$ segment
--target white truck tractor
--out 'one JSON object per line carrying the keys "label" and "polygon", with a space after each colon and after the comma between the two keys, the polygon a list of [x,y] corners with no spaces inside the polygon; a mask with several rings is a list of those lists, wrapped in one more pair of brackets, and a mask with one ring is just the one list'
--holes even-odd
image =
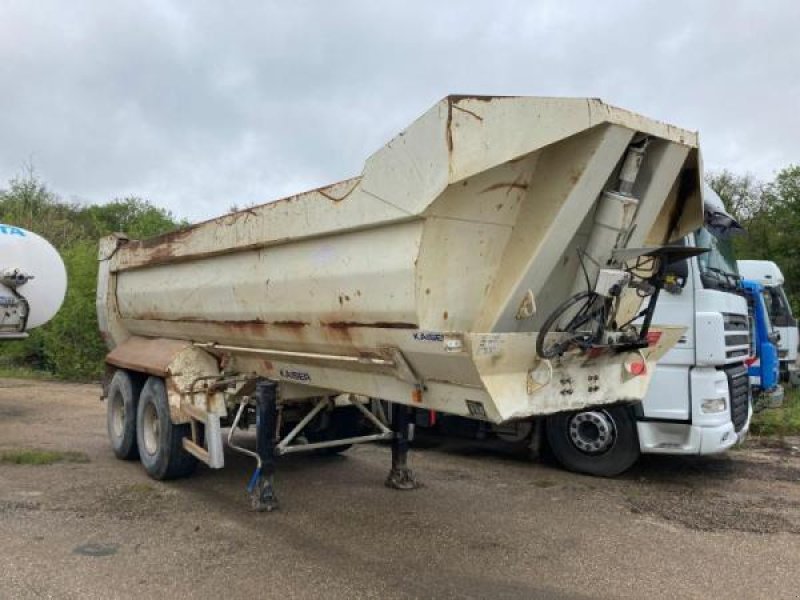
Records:
{"label": "white truck tractor", "polygon": [[417,424],[446,434],[490,440],[495,437],[537,457],[545,440],[554,459],[567,469],[602,476],[617,475],[633,465],[641,453],[682,454],[710,454],[724,451],[743,439],[747,432],[752,411],[746,360],[750,356],[748,306],[742,291],[730,237],[742,227],[725,211],[722,201],[712,189],[704,185],[704,226],[682,239],[685,246],[707,248],[709,252],[673,263],[669,267],[670,283],[659,297],[653,317],[653,323],[679,325],[686,329],[677,344],[660,359],[654,371],[651,386],[641,403],[630,407],[593,407],[571,412],[563,412],[532,420],[484,426],[446,415],[417,414]]}
{"label": "white truck tractor", "polygon": [[793,314],[783,286],[785,282],[783,274],[776,263],[768,260],[738,260],[738,269],[743,278],[759,282],[764,288],[764,298],[772,326],[781,335],[778,344],[778,351],[781,379],[796,386],[798,382],[799,375],[797,366],[798,348],[799,343],[797,321]]}
{"label": "white truck tractor", "polygon": [[67,278],[63,261],[53,246],[41,236],[20,227],[0,223],[0,341],[26,338],[29,330],[46,323],[53,318],[61,306],[66,292]]}
{"label": "white truck tractor", "polygon": [[746,437],[752,412],[746,360],[750,353],[747,302],[741,291],[740,279],[730,237],[742,227],[725,211],[722,201],[710,187],[704,186],[705,226],[686,238],[687,244],[710,248],[708,253],[687,260],[674,269],[676,282],[660,298],[653,317],[656,323],[666,322],[684,325],[688,329],[676,346],[659,361],[651,386],[637,414],[637,429],[640,452],[648,453],[705,455],[722,452]]}

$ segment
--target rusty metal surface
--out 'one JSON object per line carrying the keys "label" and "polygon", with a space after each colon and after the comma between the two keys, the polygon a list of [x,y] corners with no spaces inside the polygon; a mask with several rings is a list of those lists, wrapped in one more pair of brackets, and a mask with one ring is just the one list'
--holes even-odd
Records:
{"label": "rusty metal surface", "polygon": [[[601,227],[592,220],[601,197],[614,184],[630,144],[645,135],[652,137],[634,191],[639,201],[629,242],[658,244],[698,224],[700,196],[695,193],[702,170],[696,134],[589,99],[454,97],[443,99],[367,160],[359,177],[224,216],[161,237],[118,245],[105,241],[98,288],[98,308],[102,332],[112,347],[133,336],[216,343],[235,346],[347,356],[387,356],[387,349],[401,350],[413,369],[429,383],[424,402],[443,411],[462,414],[466,396],[488,401],[487,418],[496,420],[520,413],[510,390],[527,389],[527,374],[537,360],[530,345],[544,318],[571,293],[581,276],[576,251]],[[281,370],[314,379],[294,383],[408,401],[413,396],[407,382],[388,383],[393,373],[353,363],[349,371],[313,360],[293,363],[239,356],[216,356],[243,370],[280,378]],[[471,335],[524,336],[511,344],[520,356],[496,355],[487,363],[465,352],[448,355],[441,344],[448,334],[457,334],[467,346]],[[513,364],[512,385],[496,385],[487,397],[489,367]],[[640,398],[645,391],[638,384],[625,387],[626,399]],[[541,411],[544,404],[533,403],[520,410]],[[596,256],[597,265],[605,263],[607,256]]]}
{"label": "rusty metal surface", "polygon": [[168,374],[170,365],[178,354],[191,345],[187,342],[173,339],[132,337],[123,343],[115,347],[106,357],[106,363],[122,368],[133,370],[163,377]]}

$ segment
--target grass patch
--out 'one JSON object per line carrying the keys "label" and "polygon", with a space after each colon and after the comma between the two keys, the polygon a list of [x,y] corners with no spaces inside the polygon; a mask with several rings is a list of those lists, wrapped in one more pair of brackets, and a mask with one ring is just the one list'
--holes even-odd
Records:
{"label": "grass patch", "polygon": [[754,415],[750,429],[752,434],[760,436],[783,438],[785,436],[793,436],[800,435],[800,390],[785,387],[785,394],[783,405],[779,408],[762,410]]}
{"label": "grass patch", "polygon": [[125,487],[125,491],[132,494],[145,495],[157,492],[157,490],[154,485],[149,483],[143,482],[141,483],[136,483],[130,484]]}
{"label": "grass patch", "polygon": [[88,463],[89,459],[87,455],[81,452],[69,451],[56,451],[36,449],[12,449],[0,451],[0,463],[6,464],[27,465],[48,465],[58,463]]}
{"label": "grass patch", "polygon": [[53,375],[46,371],[38,370],[24,367],[0,365],[0,378],[25,379],[45,381],[51,381],[55,379]]}

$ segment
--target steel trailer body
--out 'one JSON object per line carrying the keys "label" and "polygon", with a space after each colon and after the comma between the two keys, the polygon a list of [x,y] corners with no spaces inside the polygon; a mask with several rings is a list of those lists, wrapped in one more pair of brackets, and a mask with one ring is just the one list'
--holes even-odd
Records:
{"label": "steel trailer body", "polygon": [[[101,241],[97,305],[101,331],[112,350],[106,362],[113,367],[164,378],[174,423],[230,417],[231,398],[251,395],[234,384],[226,388],[212,383],[226,376],[262,377],[279,383],[281,403],[304,402],[341,393],[356,394],[496,423],[590,406],[639,401],[645,396],[652,369],[626,370],[637,360],[652,365],[680,336],[681,328],[662,327],[649,348],[625,352],[569,353],[551,361],[535,354],[536,333],[553,310],[584,284],[579,248],[589,257],[583,266],[593,278],[617,249],[659,245],[682,237],[702,223],[701,164],[696,134],[590,99],[452,96],[441,101],[369,158],[359,177],[234,213],[150,240],[134,241],[115,236]],[[635,315],[642,300],[633,289],[622,298],[628,315]]]}

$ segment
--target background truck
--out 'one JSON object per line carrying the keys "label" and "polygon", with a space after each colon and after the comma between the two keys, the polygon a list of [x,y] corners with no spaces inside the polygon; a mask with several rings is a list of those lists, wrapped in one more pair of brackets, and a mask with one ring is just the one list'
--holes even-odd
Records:
{"label": "background truck", "polygon": [[778,352],[781,378],[784,382],[797,385],[798,374],[797,369],[798,347],[800,343],[798,336],[797,320],[794,316],[784,288],[785,281],[782,272],[775,262],[764,260],[738,260],[738,267],[741,274],[745,279],[753,280],[763,286],[765,300],[771,325],[780,335],[778,342]]}
{"label": "background truck", "polygon": [[651,386],[641,404],[628,407],[594,408],[546,416],[533,421],[481,426],[458,421],[454,416],[417,414],[417,420],[420,425],[459,435],[496,436],[537,457],[546,440],[555,459],[567,469],[598,475],[613,476],[633,465],[640,453],[684,454],[709,454],[725,451],[746,435],[751,414],[747,367],[744,362],[750,355],[748,307],[736,268],[730,237],[741,228],[725,210],[722,201],[710,187],[704,185],[704,226],[684,238],[684,245],[708,248],[707,253],[681,260],[668,266],[669,283],[659,298],[653,318],[654,322],[681,325],[686,329],[675,346],[657,363]]}
{"label": "background truck", "polygon": [[67,276],[63,261],[53,246],[39,235],[22,228],[0,223],[0,341],[26,338],[29,330],[41,326],[53,318],[63,303],[67,285]]}
{"label": "background truck", "polygon": [[755,281],[745,279],[742,283],[748,304],[751,328],[751,355],[746,362],[748,366],[748,373],[753,394],[753,403],[755,409],[780,406],[783,400],[783,389],[780,383],[780,376],[778,354],[778,344],[780,335],[772,326],[767,307],[765,290],[761,284]]}
{"label": "background truck", "polygon": [[[702,224],[701,171],[696,134],[589,99],[450,97],[440,102],[367,160],[360,177],[231,214],[153,239],[137,241],[114,235],[101,241],[97,301],[100,329],[112,350],[107,357],[108,432],[115,453],[124,460],[138,456],[148,473],[159,480],[188,475],[198,459],[215,469],[224,466],[222,427],[230,426],[229,446],[251,454],[257,462],[251,486],[255,508],[268,510],[276,506],[272,480],[276,455],[311,450],[338,451],[353,443],[392,439],[392,462],[387,485],[408,490],[416,484],[407,463],[410,407],[498,423],[596,406],[618,413],[645,396],[654,364],[681,334],[682,328],[649,327],[668,261],[697,252],[690,248],[660,248],[665,242],[682,238]],[[391,430],[367,409],[367,396],[391,403]],[[233,437],[238,426],[256,425],[256,452],[238,446]],[[359,431],[357,420],[368,423],[375,433]]]}

